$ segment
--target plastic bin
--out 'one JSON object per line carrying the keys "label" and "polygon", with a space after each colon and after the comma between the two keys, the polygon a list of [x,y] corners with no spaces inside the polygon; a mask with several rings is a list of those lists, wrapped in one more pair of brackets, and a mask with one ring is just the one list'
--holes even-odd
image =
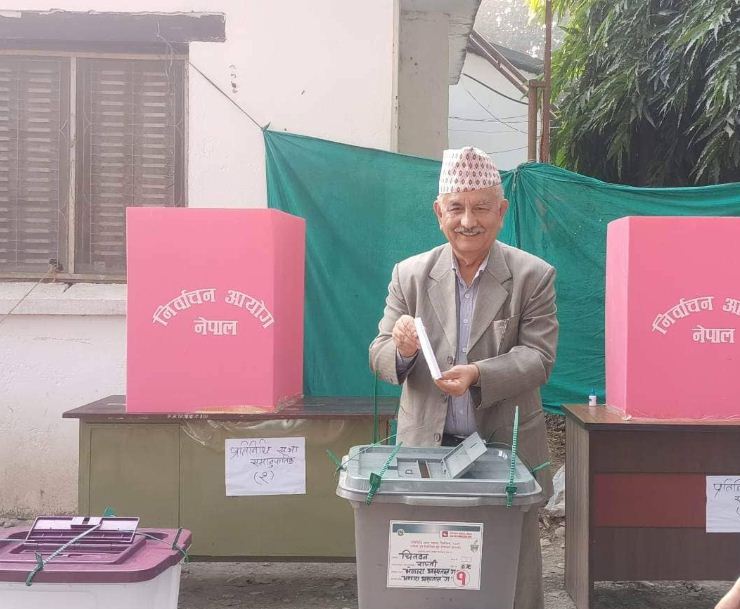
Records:
{"label": "plastic bin", "polygon": [[[0,530],[0,608],[25,609],[177,609],[183,552],[172,548],[178,531],[169,529],[136,529],[137,519],[65,517],[55,518],[38,518],[33,527],[18,527]],[[37,565],[36,552],[46,559],[55,551],[87,528],[96,527],[96,529],[47,563],[34,577],[29,587],[25,580]],[[177,546],[184,549],[190,545],[191,533],[183,529],[177,539]]]}
{"label": "plastic bin", "polygon": [[473,463],[450,474],[443,465],[450,455],[450,448],[400,448],[383,475],[381,484],[371,503],[366,505],[371,473],[379,473],[395,449],[391,446],[356,446],[345,456],[337,490],[339,496],[349,500],[354,509],[359,609],[512,609],[514,598],[524,512],[538,507],[542,500],[542,490],[525,465],[517,459],[513,482],[516,488],[511,507],[507,507],[507,489],[510,473],[510,450],[490,446]]}

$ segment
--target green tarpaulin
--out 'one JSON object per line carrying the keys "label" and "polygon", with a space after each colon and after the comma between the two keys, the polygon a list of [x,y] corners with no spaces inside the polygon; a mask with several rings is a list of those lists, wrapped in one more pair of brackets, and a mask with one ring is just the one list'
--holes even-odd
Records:
{"label": "green tarpaulin", "polygon": [[[367,347],[376,334],[393,265],[398,261],[444,242],[431,208],[437,191],[439,162],[284,133],[265,131],[269,206],[307,219],[304,388],[306,395],[372,396],[374,379],[369,370]],[[551,166],[531,163],[503,174],[503,184],[510,206],[500,240],[542,257],[557,268],[558,314],[561,326],[556,365],[542,396],[548,409],[557,410],[562,403],[584,403],[591,388],[604,397],[604,278],[606,225],[612,220],[629,215],[740,215],[740,184],[692,188],[649,189],[612,185]],[[398,389],[384,385],[379,390],[380,395],[397,395]]]}

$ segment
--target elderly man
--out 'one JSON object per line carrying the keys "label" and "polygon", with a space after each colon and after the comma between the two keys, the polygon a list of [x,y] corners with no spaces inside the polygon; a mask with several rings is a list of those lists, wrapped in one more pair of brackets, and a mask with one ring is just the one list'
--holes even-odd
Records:
{"label": "elderly man", "polygon": [[[398,421],[397,439],[406,446],[453,446],[476,430],[487,442],[511,442],[515,406],[520,408],[519,454],[531,468],[549,461],[539,387],[547,381],[554,361],[558,331],[554,287],[555,269],[539,258],[496,241],[509,203],[504,197],[499,173],[486,153],[473,147],[445,151],[434,212],[449,243],[399,262],[393,270],[378,335],[370,346],[370,367],[389,383],[403,384]],[[525,515],[515,603],[515,609],[544,609],[537,510],[532,509]],[[443,374],[441,379],[434,381],[422,356],[413,317],[421,317]],[[546,466],[535,474],[547,497],[552,493],[551,476]]]}

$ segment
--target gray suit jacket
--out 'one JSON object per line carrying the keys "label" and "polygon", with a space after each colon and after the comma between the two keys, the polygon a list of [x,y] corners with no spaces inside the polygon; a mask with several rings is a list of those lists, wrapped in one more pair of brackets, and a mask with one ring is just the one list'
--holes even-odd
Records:
{"label": "gray suit jacket", "polygon": [[[519,406],[519,454],[531,468],[549,460],[544,419],[539,389],[548,379],[554,362],[558,332],[554,287],[555,269],[544,261],[517,248],[494,242],[486,269],[481,275],[469,341],[468,362],[477,364],[480,370],[479,387],[470,387],[478,431],[486,441],[511,443],[515,406]],[[440,444],[446,417],[448,398],[434,384],[423,356],[419,355],[404,377],[399,379],[396,368],[396,349],[391,333],[396,320],[404,314],[422,318],[442,371],[452,367],[457,349],[456,279],[450,245],[446,244],[407,259],[394,266],[383,317],[379,324],[379,333],[370,346],[370,367],[384,381],[403,385],[399,410],[397,440],[407,446],[434,446]],[[548,467],[536,474],[547,498],[553,491]]]}

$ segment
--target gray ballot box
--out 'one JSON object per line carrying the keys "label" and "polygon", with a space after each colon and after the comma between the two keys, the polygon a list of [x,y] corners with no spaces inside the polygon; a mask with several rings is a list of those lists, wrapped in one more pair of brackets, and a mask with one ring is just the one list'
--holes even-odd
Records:
{"label": "gray ballot box", "polygon": [[[387,446],[354,446],[344,459],[336,494],[350,501],[354,511],[359,609],[512,609],[513,605],[524,513],[539,506],[542,500],[542,489],[524,464],[517,458],[512,477],[511,451],[507,448],[485,445],[479,440],[455,447],[412,448]],[[371,493],[371,478],[381,474],[381,482],[375,493]]]}

